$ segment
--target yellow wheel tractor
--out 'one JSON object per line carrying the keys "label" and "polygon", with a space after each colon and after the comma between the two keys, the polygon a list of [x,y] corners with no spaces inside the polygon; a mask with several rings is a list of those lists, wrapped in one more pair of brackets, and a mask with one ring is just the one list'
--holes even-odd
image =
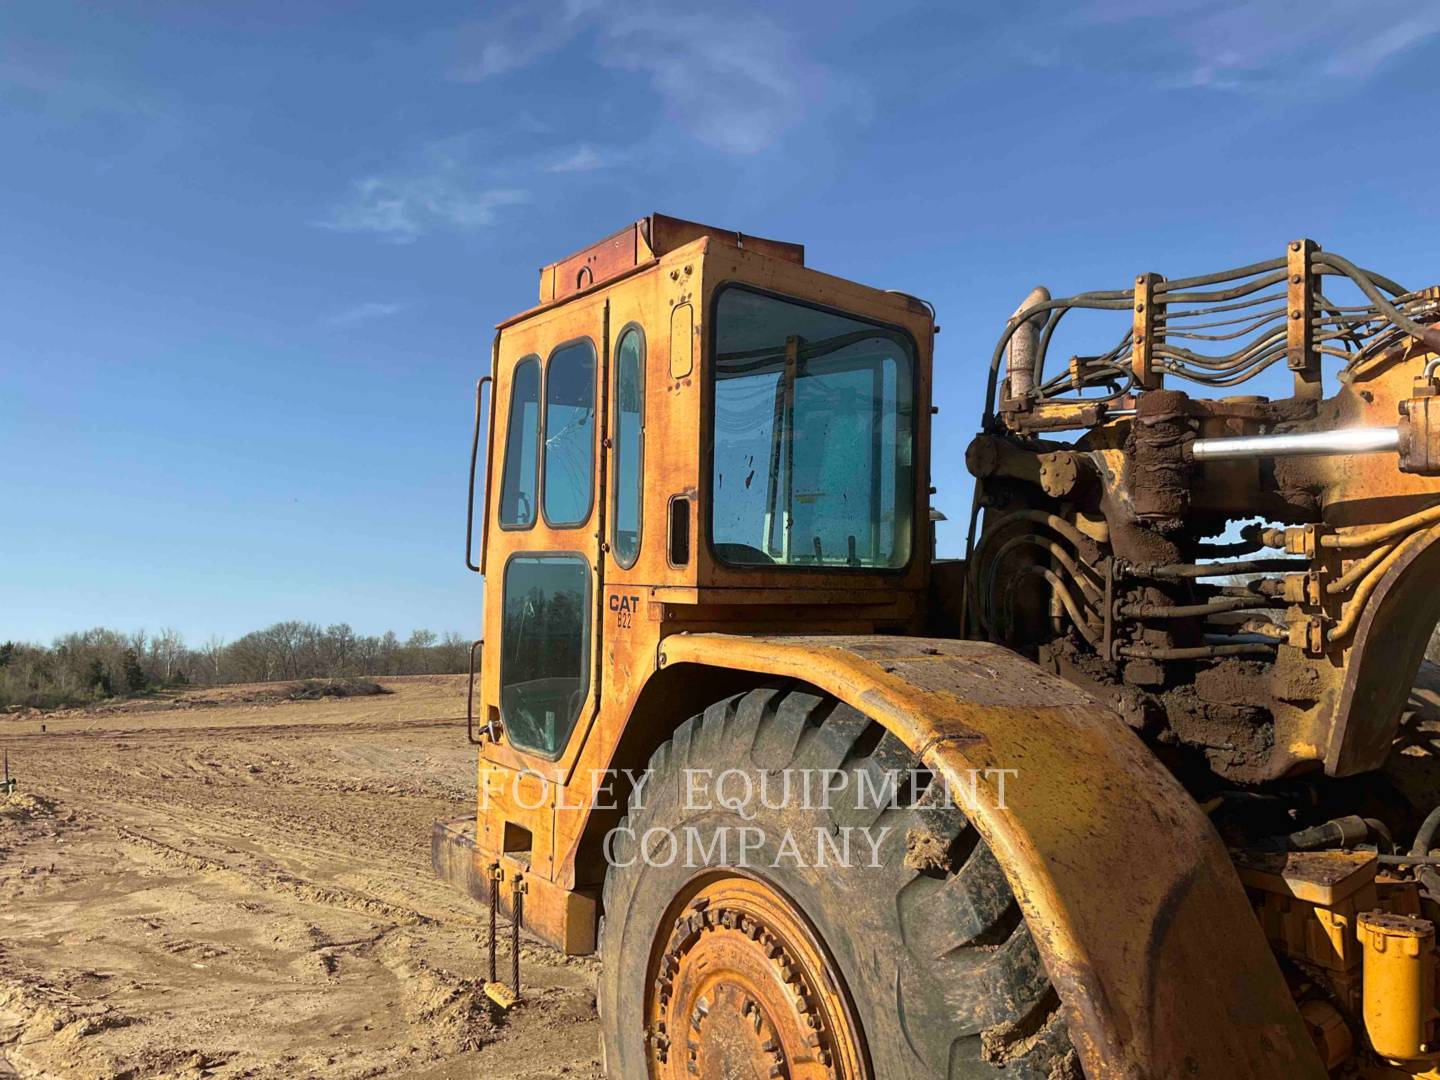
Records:
{"label": "yellow wheel tractor", "polygon": [[[1434,920],[1440,915],[1440,768],[1430,746],[1438,726],[1413,689],[1440,604],[1440,293],[1411,290],[1301,239],[1257,265],[1177,280],[1144,273],[1126,287],[1057,299],[1037,289],[1007,323],[991,358],[946,373],[988,383],[986,413],[965,461],[977,485],[966,561],[936,558],[931,483],[953,484],[958,463],[932,460],[934,312],[924,301],[807,269],[802,248],[655,215],[541,271],[540,305],[500,324],[478,406],[469,567],[486,573],[483,638],[472,652],[471,739],[480,745],[477,817],[436,827],[435,867],[501,917],[569,954],[600,953],[599,1005],[607,1071],[619,1078],[1440,1077]],[[1110,319],[1109,350],[1057,359],[1056,342],[1085,320]],[[1280,397],[1222,396],[1258,376]]]}

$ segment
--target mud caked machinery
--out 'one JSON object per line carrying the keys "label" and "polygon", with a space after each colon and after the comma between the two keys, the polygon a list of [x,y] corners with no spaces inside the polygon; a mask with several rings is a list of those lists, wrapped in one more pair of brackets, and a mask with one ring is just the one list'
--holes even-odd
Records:
{"label": "mud caked machinery", "polygon": [[[1410,693],[1440,606],[1440,291],[1410,289],[1301,239],[1267,262],[1186,279],[1143,274],[1123,288],[1056,299],[1037,289],[1008,321],[989,361],[987,406],[965,460],[977,488],[965,561],[934,557],[932,483],[951,484],[959,464],[931,458],[934,310],[916,297],[861,286],[806,268],[801,247],[653,215],[541,272],[540,305],[499,325],[493,346],[484,467],[475,569],[486,573],[483,643],[472,653],[471,738],[480,744],[478,817],[436,827],[436,869],[559,950],[601,954],[599,1001],[606,1067],[613,1077],[1440,1077],[1435,921],[1440,914],[1440,763]],[[807,770],[850,778],[906,776],[907,800],[768,800],[743,816],[751,859],[724,853],[733,810],[689,801],[687,772]],[[832,866],[775,857],[793,832],[844,836],[857,827],[884,837],[869,858]],[[646,838],[682,830],[703,841],[703,863],[648,858]],[[1114,346],[1061,358],[1058,341],[1104,318]],[[984,362],[956,360],[942,378],[983,378]]]}

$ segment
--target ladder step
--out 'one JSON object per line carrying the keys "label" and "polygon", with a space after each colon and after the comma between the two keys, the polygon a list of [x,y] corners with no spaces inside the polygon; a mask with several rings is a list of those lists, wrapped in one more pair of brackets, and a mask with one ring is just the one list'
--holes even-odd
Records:
{"label": "ladder step", "polygon": [[502,1010],[508,1010],[516,1004],[518,999],[511,987],[501,982],[488,982],[484,988],[485,995]]}

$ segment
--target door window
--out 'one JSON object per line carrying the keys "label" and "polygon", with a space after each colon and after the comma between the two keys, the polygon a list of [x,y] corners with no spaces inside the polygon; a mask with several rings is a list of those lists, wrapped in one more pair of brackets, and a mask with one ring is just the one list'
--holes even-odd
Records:
{"label": "door window", "polygon": [[633,566],[639,554],[642,522],[644,402],[644,338],[638,327],[623,332],[616,355],[616,423],[614,454],[616,484],[613,517],[612,549],[617,563],[625,569]]}
{"label": "door window", "polygon": [[545,394],[544,441],[544,512],[546,523],[552,527],[568,527],[582,525],[590,517],[594,480],[595,426],[595,353],[591,342],[585,340],[560,347],[551,356],[547,366]]}
{"label": "door window", "polygon": [[560,755],[582,710],[587,693],[590,658],[590,572],[586,560],[578,554],[513,556],[504,573],[500,686],[501,717],[512,744],[550,758]]}
{"label": "door window", "polygon": [[536,509],[539,424],[540,368],[538,357],[523,358],[516,366],[512,375],[510,405],[506,430],[506,447],[498,512],[500,525],[509,528],[527,528],[534,524]]}

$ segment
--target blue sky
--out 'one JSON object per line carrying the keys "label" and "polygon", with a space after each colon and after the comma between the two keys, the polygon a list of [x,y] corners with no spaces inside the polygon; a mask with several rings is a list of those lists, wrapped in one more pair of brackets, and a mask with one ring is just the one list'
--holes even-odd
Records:
{"label": "blue sky", "polygon": [[536,268],[653,210],[806,244],[811,266],[929,298],[938,306],[936,501],[957,522],[941,534],[942,551],[958,551],[969,489],[962,458],[979,409],[980,374],[1007,315],[1037,281],[1059,292],[1123,287],[1142,269],[1182,276],[1274,256],[1301,234],[1412,286],[1436,282],[1434,49],[1440,42],[1440,5],[1430,0],[1093,0],[991,4],[376,3],[108,4],[14,0],[0,8],[0,456],[0,638],[41,639],[94,624],[231,637],[283,617],[348,622],[360,631],[478,629],[480,582],[461,567],[464,499],[473,380],[486,369],[492,324],[535,301]]}

